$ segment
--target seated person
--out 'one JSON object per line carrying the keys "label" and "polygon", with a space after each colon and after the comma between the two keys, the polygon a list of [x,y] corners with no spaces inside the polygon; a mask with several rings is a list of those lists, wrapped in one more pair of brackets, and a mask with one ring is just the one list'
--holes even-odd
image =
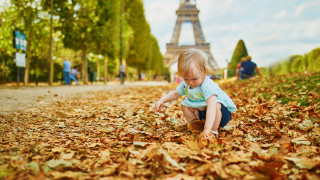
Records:
{"label": "seated person", "polygon": [[78,67],[74,67],[71,72],[70,77],[70,79],[74,81],[79,85],[80,83],[79,84],[80,77],[79,68]]}
{"label": "seated person", "polygon": [[260,70],[255,63],[251,61],[251,57],[249,56],[247,56],[244,62],[243,60],[237,67],[236,73],[237,79],[241,80],[246,79],[253,77],[254,70],[256,70],[261,77],[263,77]]}

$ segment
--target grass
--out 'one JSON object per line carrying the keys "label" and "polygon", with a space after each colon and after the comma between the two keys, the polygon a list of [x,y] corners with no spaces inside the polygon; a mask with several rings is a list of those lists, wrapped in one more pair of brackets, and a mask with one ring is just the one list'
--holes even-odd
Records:
{"label": "grass", "polygon": [[277,101],[286,104],[290,102],[297,102],[297,105],[304,106],[309,106],[312,104],[318,103],[320,100],[320,71],[319,73],[307,74],[302,73],[302,74],[285,75],[281,76],[267,77],[263,81],[259,80],[260,82],[249,80],[242,83],[248,83],[248,86],[257,88],[257,90],[255,93],[256,96],[261,97],[265,99],[270,99],[275,96]]}

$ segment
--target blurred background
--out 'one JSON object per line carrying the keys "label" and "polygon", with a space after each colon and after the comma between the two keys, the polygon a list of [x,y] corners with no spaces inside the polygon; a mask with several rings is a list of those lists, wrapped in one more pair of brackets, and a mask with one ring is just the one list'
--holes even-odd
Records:
{"label": "blurred background", "polygon": [[[140,80],[170,80],[170,68],[165,65],[164,58],[166,46],[172,36],[177,18],[176,11],[184,0],[122,0],[116,1],[109,0],[0,0],[0,84],[22,81],[26,84],[44,82],[51,84],[63,84],[63,60],[69,59],[73,67],[79,67],[83,84],[113,81],[117,81],[121,64],[126,66],[127,80],[133,81]],[[253,60],[260,68],[265,76],[302,72],[314,72],[320,69],[320,16],[318,12],[320,8],[320,1],[314,0],[284,0],[280,2],[275,0],[265,1],[248,0],[244,1],[230,0],[225,1],[211,0],[190,1],[195,4],[200,11],[199,18],[206,41],[210,44],[212,54],[220,69],[217,74],[219,78],[235,76],[235,69],[241,58],[250,54]],[[180,44],[190,44],[194,43],[192,26],[187,23],[182,26]],[[224,76],[225,70],[226,68],[229,76]]]}

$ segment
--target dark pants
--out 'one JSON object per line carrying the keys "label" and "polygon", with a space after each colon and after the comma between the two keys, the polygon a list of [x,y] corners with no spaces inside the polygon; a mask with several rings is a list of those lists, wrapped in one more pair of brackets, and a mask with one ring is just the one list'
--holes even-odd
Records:
{"label": "dark pants", "polygon": [[239,72],[239,76],[241,80],[244,79],[249,79],[251,76],[248,75],[243,72],[244,71],[240,69]]}
{"label": "dark pants", "polygon": [[[221,113],[222,115],[219,127],[223,127],[228,124],[228,123],[231,119],[231,113],[222,103],[221,105]],[[203,111],[198,110],[199,112],[199,119],[202,120],[206,120],[206,113],[207,109],[206,109]]]}

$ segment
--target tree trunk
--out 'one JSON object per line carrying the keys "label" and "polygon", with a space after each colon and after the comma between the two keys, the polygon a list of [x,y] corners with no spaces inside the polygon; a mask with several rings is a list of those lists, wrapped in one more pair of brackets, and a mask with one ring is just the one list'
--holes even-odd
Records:
{"label": "tree trunk", "polygon": [[53,0],[51,0],[51,10],[50,27],[50,46],[49,51],[50,49],[49,56],[50,65],[49,74],[49,85],[53,85],[54,73],[54,67],[52,55],[53,47],[53,42],[52,44],[53,36],[52,38],[53,34]]}
{"label": "tree trunk", "polygon": [[81,51],[83,52],[82,55],[83,55],[82,58],[82,79],[84,84],[88,84],[88,68],[87,53],[87,49],[85,48]]}
{"label": "tree trunk", "polygon": [[97,77],[99,83],[100,80],[100,58],[98,58],[97,61]]}
{"label": "tree trunk", "polygon": [[141,72],[140,68],[137,68],[137,73],[139,82],[141,79],[142,81],[141,76]]}
{"label": "tree trunk", "polygon": [[107,84],[108,78],[107,80],[108,76],[108,57],[105,56],[104,63],[104,84]]}
{"label": "tree trunk", "polygon": [[26,66],[24,79],[25,85],[27,85],[29,81],[29,75],[30,67],[31,55],[31,51],[32,35],[32,20],[30,20],[29,23],[29,29],[27,41],[27,55]]}

